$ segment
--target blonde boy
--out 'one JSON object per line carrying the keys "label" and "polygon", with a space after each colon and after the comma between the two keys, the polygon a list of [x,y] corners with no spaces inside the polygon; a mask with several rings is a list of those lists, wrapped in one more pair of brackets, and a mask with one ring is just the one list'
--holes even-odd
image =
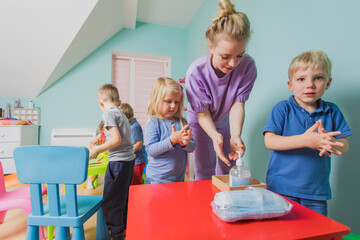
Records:
{"label": "blonde boy", "polygon": [[126,117],[118,107],[121,103],[117,88],[111,84],[103,84],[98,91],[98,101],[103,112],[102,119],[107,140],[104,144],[94,147],[90,152],[90,157],[96,158],[99,153],[108,149],[110,159],[106,173],[103,194],[103,206],[102,206],[109,232],[113,239],[124,239],[123,233],[126,228],[128,195],[129,187],[132,178],[134,167],[134,162],[135,156],[131,142],[130,126]]}
{"label": "blonde boy", "polygon": [[305,52],[294,58],[290,65],[288,73],[289,77],[288,86],[293,95],[288,100],[282,101],[275,105],[264,128],[265,144],[271,151],[269,166],[267,174],[267,184],[269,189],[285,196],[324,215],[327,215],[327,202],[331,197],[331,191],[329,182],[331,153],[341,155],[348,151],[348,142],[346,137],[353,134],[348,126],[340,110],[334,103],[323,101],[321,98],[332,82],[331,73],[331,62],[324,51],[315,50]]}

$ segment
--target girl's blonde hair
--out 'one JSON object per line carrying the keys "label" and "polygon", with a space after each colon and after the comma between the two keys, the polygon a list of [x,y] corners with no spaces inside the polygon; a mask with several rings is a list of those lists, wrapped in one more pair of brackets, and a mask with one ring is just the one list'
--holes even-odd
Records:
{"label": "girl's blonde hair", "polygon": [[177,113],[174,115],[180,122],[183,127],[185,124],[185,120],[182,115],[183,107],[183,102],[184,96],[182,86],[177,82],[171,78],[163,77],[159,77],[154,81],[151,92],[150,99],[149,103],[148,104],[147,117],[158,117],[163,118],[160,113],[160,107],[165,95],[165,93],[170,91],[173,92],[180,92],[181,96],[179,104]]}
{"label": "girl's blonde hair", "polygon": [[233,4],[228,0],[219,0],[219,5],[221,9],[216,17],[212,20],[212,24],[207,28],[206,33],[206,37],[215,47],[219,39],[219,34],[223,33],[229,36],[235,40],[239,42],[243,41],[247,42],[250,37],[250,23],[248,17],[244,13],[240,12],[236,12]]}
{"label": "girl's blonde hair", "polygon": [[101,133],[105,132],[104,131],[104,122],[101,120],[98,127],[98,134]]}
{"label": "girl's blonde hair", "polygon": [[311,50],[302,53],[293,59],[289,67],[288,72],[289,79],[290,81],[294,73],[300,69],[307,69],[310,67],[317,69],[322,69],[325,75],[329,78],[331,77],[331,62],[326,53],[320,50]]}

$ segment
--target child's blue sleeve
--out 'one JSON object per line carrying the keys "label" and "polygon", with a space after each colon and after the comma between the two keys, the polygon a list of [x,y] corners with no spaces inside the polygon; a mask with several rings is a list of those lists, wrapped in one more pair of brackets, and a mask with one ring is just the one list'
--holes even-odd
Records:
{"label": "child's blue sleeve", "polygon": [[143,141],[143,134],[141,126],[138,124],[135,125],[135,126],[131,128],[131,136],[133,144],[133,146],[136,142],[140,141]]}
{"label": "child's blue sleeve", "polygon": [[341,138],[347,137],[353,134],[353,133],[347,123],[341,111],[337,105],[332,103],[328,103],[330,106],[332,110],[332,124],[333,128],[332,131],[341,131],[341,135],[333,136],[338,139]]}
{"label": "child's blue sleeve", "polygon": [[150,118],[147,123],[146,125],[145,132],[145,137],[146,151],[150,157],[155,157],[163,153],[171,150],[174,149],[170,141],[170,137],[164,138],[166,139],[161,140],[161,138],[158,120],[154,118]]}
{"label": "child's blue sleeve", "polygon": [[188,153],[190,153],[194,151],[196,147],[196,144],[193,138],[191,138],[189,143],[185,146],[183,148],[184,151]]}
{"label": "child's blue sleeve", "polygon": [[263,135],[265,135],[266,132],[272,132],[276,134],[277,135],[282,135],[285,118],[285,114],[286,114],[282,101],[274,106],[270,114],[263,131]]}

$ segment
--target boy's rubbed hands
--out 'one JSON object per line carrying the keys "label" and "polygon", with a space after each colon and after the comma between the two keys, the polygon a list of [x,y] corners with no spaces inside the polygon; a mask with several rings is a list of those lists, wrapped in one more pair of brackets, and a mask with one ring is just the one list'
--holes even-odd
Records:
{"label": "boy's rubbed hands", "polygon": [[306,139],[307,146],[311,148],[316,149],[320,151],[319,155],[321,156],[325,154],[326,156],[331,157],[331,153],[337,154],[341,156],[342,152],[334,148],[334,147],[338,146],[343,148],[344,144],[338,141],[333,137],[342,133],[339,131],[330,132],[326,132],[322,124],[322,120],[319,120],[303,134]]}

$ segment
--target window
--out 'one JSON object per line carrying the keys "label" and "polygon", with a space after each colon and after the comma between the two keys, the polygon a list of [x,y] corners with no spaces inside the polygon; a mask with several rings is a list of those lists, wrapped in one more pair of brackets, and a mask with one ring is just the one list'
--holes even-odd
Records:
{"label": "window", "polygon": [[153,83],[157,78],[162,76],[169,77],[171,76],[171,66],[170,64],[171,58],[166,56],[162,56],[141,54],[124,52],[117,52],[113,52],[112,64],[112,80],[114,85],[118,88],[121,101],[129,103],[133,108],[135,117],[144,130],[147,119],[146,117],[147,107]]}

